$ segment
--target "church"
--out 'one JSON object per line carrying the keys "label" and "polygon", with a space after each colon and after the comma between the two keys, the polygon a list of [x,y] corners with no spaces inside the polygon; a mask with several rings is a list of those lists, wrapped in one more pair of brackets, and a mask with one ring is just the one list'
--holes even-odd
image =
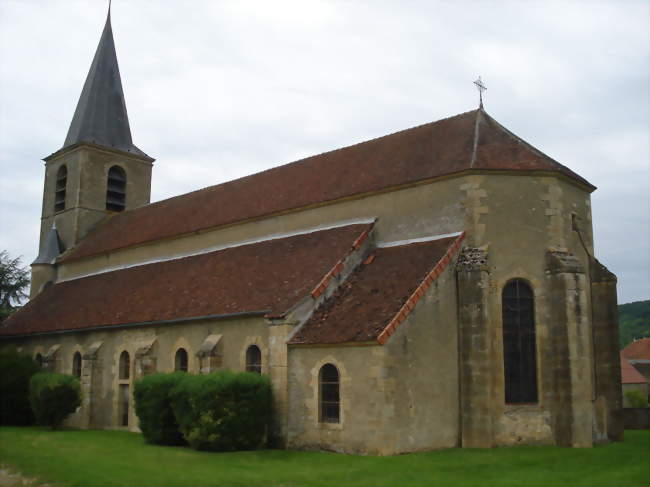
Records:
{"label": "church", "polygon": [[179,370],[198,375],[224,369],[267,374],[273,386],[274,418],[268,435],[277,447],[385,455],[444,448],[537,444],[583,447],[623,438],[615,276],[594,257],[590,195],[596,188],[576,173],[536,149],[499,124],[482,108],[307,158],[235,180],[153,203],[149,202],[154,159],[133,145],[109,15],[62,148],[46,157],[39,252],[33,264],[30,301],[0,326],[0,346],[32,355],[45,369],[80,377],[83,405],[68,420],[69,427],[139,430],[133,404],[133,383],[146,374]]}

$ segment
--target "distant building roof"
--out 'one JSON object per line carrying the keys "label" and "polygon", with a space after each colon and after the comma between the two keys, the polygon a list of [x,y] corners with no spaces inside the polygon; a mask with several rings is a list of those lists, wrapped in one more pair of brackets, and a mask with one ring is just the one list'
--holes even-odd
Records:
{"label": "distant building roof", "polygon": [[643,384],[648,382],[643,375],[637,370],[622,353],[620,353],[621,367],[621,382],[624,384]]}
{"label": "distant building roof", "polygon": [[635,360],[650,360],[650,338],[642,338],[637,340],[636,340],[629,344],[622,350],[622,354],[628,359]]}
{"label": "distant building roof", "polygon": [[592,190],[592,185],[572,171],[539,151],[508,131],[486,113],[480,109],[318,155],[225,183],[189,193],[115,215],[82,240],[62,261],[82,258],[160,239],[180,235],[352,196],[410,184],[470,170],[499,171],[531,171],[560,173]]}

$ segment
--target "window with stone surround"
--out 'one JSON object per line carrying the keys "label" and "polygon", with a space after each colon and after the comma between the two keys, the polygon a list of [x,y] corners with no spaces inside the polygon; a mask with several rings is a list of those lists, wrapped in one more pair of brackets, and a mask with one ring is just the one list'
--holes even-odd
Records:
{"label": "window with stone surround", "polygon": [[530,286],[521,279],[513,279],[504,286],[502,294],[502,307],[503,337],[505,400],[506,404],[523,404],[538,403],[536,361],[536,339],[534,293]]}
{"label": "window with stone surround", "polygon": [[112,211],[119,212],[125,210],[127,176],[125,172],[120,166],[114,166],[109,169],[108,174],[106,197],[106,209]]}
{"label": "window with stone surround", "polygon": [[82,357],[80,353],[81,352],[77,352],[73,355],[72,368],[72,375],[73,375],[78,378],[81,378],[82,362]]}
{"label": "window with stone surround", "polygon": [[128,380],[130,377],[130,357],[128,351],[123,351],[120,356],[119,363],[119,380]]}
{"label": "window with stone surround", "polygon": [[64,211],[66,204],[67,176],[67,169],[65,165],[62,165],[57,171],[55,191],[54,206],[54,212]]}
{"label": "window with stone surround", "polygon": [[188,356],[187,352],[184,348],[180,348],[176,351],[175,358],[175,371],[179,371],[186,372],[188,371]]}
{"label": "window with stone surround", "polygon": [[261,351],[259,347],[255,345],[250,345],[246,351],[246,371],[261,374],[262,370],[262,364]]}
{"label": "window with stone surround", "polygon": [[340,379],[338,369],[333,365],[328,363],[322,366],[319,373],[319,421],[325,423],[340,423]]}

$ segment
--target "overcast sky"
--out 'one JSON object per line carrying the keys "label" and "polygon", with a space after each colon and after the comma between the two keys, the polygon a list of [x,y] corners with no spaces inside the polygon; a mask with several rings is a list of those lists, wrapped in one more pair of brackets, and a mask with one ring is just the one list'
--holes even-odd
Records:
{"label": "overcast sky", "polygon": [[[486,84],[485,107],[489,114],[515,133],[599,187],[592,196],[596,254],[619,278],[619,303],[650,298],[650,1],[494,1],[324,1],[114,0],[112,22],[134,143],[155,159],[152,194],[153,201],[228,180],[311,155],[474,109],[478,101],[473,81],[480,74]],[[105,21],[107,0],[0,0],[0,247],[29,263],[36,257],[42,195],[43,157],[61,148]]]}

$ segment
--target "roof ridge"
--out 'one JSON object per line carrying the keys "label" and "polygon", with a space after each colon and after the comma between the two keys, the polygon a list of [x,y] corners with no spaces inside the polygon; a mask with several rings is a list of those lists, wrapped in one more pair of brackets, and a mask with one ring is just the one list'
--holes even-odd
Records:
{"label": "roof ridge", "polygon": [[[296,165],[310,159],[318,157],[327,154],[334,153],[393,136],[402,133],[428,126],[432,126],[456,118],[465,116],[479,109],[468,111],[452,116],[418,125],[405,129],[394,132],[346,146],[312,155],[270,168],[216,184],[207,186],[166,198],[135,208],[130,209],[111,216],[110,221],[118,221],[136,213],[165,204],[171,201],[181,199],[191,195],[205,192],[234,183],[263,174],[269,173],[292,165]],[[99,224],[96,229],[103,225]],[[105,220],[104,223],[108,222],[110,220]]]}

